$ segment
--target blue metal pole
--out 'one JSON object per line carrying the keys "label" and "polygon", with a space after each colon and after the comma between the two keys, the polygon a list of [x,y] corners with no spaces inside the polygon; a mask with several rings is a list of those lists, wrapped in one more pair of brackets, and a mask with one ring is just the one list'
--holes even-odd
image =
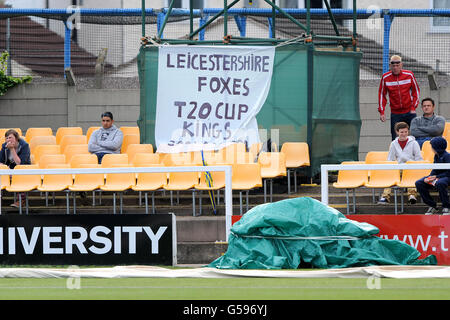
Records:
{"label": "blue metal pole", "polygon": [[64,72],[66,69],[71,67],[71,30],[68,26],[68,22],[64,22],[65,28],[64,48],[64,68],[63,72],[64,74],[64,78],[66,77]]}
{"label": "blue metal pole", "polygon": [[383,48],[383,73],[389,71],[389,52],[390,46],[389,48],[390,36],[390,31],[393,18],[394,17],[389,14],[389,12],[385,12],[383,16],[384,23]]}

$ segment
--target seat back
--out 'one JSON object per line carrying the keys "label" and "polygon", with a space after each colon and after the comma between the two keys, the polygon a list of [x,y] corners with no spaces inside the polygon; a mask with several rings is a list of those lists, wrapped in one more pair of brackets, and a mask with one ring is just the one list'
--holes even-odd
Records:
{"label": "seat back", "polygon": [[121,147],[121,153],[126,153],[129,145],[132,144],[139,144],[140,142],[140,140],[139,135],[135,134],[125,134],[123,137],[123,139]]}
{"label": "seat back", "polygon": [[[104,185],[104,174],[102,173],[93,173],[91,174],[75,174],[74,177],[74,184],[78,187],[86,186],[86,190],[84,191],[90,191],[93,189],[98,188],[103,185]],[[100,168],[100,166],[97,162],[95,163],[82,163],[78,164],[77,168]],[[93,156],[96,158],[95,154]]]}
{"label": "seat back", "polygon": [[[138,126],[121,126],[119,129],[122,131],[124,136],[128,134],[132,134],[140,136],[140,130]],[[138,143],[140,143],[139,141]]]}
{"label": "seat back", "polygon": [[133,163],[134,156],[138,153],[153,153],[153,146],[150,144],[129,144],[125,153],[129,155],[128,156],[130,163]]}
{"label": "seat back", "polygon": [[[362,186],[368,182],[368,170],[338,170],[337,184],[342,187],[349,186],[353,187],[356,186]],[[341,165],[354,165],[363,164],[366,162],[358,161],[346,161],[341,163]]]}
{"label": "seat back", "polygon": [[71,160],[74,155],[86,154],[90,154],[88,150],[88,144],[70,144],[65,147],[64,155],[66,156],[66,162],[70,164]]}
{"label": "seat back", "polygon": [[105,154],[102,159],[101,167],[104,168],[112,167],[116,165],[128,165],[128,155],[126,154]]}
{"label": "seat back", "polygon": [[170,172],[168,175],[168,185],[167,183],[168,188],[174,188],[180,190],[188,190],[194,187],[198,182],[199,177],[198,172]]}
{"label": "seat back", "polygon": [[200,179],[198,185],[196,185],[196,188],[204,188],[221,189],[225,187],[225,172],[217,171],[209,171],[209,178],[207,172],[200,172]]}
{"label": "seat back", "polygon": [[246,153],[246,147],[245,143],[233,143],[229,145],[217,151],[222,156],[224,163],[230,164],[239,163],[245,163],[245,161],[241,160],[245,157],[242,155]]}
{"label": "seat back", "polygon": [[286,174],[286,161],[285,154],[281,152],[261,152],[258,158],[258,162],[261,168],[261,174],[262,178],[268,177],[285,176]]}
{"label": "seat back", "polygon": [[[56,188],[60,187],[62,189],[68,188],[69,186],[73,184],[72,174],[44,174],[43,176],[41,188]],[[51,163],[47,165],[46,169],[66,169],[70,168],[70,164],[60,164],[62,163],[55,164]]]}
{"label": "seat back", "polygon": [[98,163],[98,159],[96,155],[94,154],[86,153],[82,153],[84,154],[78,154],[72,155],[71,159],[67,162],[70,164],[71,168],[79,168],[83,165],[89,164],[90,165],[97,165]]}
{"label": "seat back", "polygon": [[434,161],[434,157],[435,155],[432,149],[430,141],[425,141],[422,145],[422,150],[421,148],[422,154],[422,156],[425,161],[433,163]]}
{"label": "seat back", "polygon": [[161,164],[162,165],[160,162],[160,155],[157,153],[136,153],[131,162],[135,167],[148,166],[156,166]]}
{"label": "seat back", "polygon": [[43,155],[52,154],[61,154],[59,145],[40,145],[36,146],[32,154],[32,163],[34,164],[38,164],[40,160],[40,159]]}
{"label": "seat back", "polygon": [[[137,179],[136,186],[144,188],[147,190],[156,190],[161,188],[167,184],[167,173],[163,172],[148,172],[142,173],[137,173]],[[134,163],[134,167],[163,167],[163,165],[158,163],[154,163],[140,162],[139,161]]]}
{"label": "seat back", "polygon": [[[400,181],[400,170],[396,169],[389,169],[385,170],[370,170],[369,183],[371,185],[377,185],[384,188],[397,185]],[[395,161],[375,161],[375,164],[399,164]]]}
{"label": "seat back", "polygon": [[368,164],[372,164],[378,161],[387,161],[388,153],[388,151],[369,151],[366,155],[365,159],[365,163]]}
{"label": "seat back", "polygon": [[61,148],[61,152],[64,153],[67,146],[77,144],[87,144],[86,136],[84,135],[73,135],[67,134],[69,135],[64,135],[61,139],[59,144]]}
{"label": "seat back", "polygon": [[26,130],[25,139],[25,141],[29,143],[31,142],[33,137],[38,136],[53,136],[53,132],[52,128],[48,127],[31,127]]}
{"label": "seat back", "polygon": [[[19,189],[24,192],[33,190],[37,188],[41,185],[41,175],[39,174],[34,174],[32,175],[13,175],[12,174],[10,187],[14,187],[15,189]],[[36,165],[18,165],[16,166],[15,166],[14,170],[19,170],[36,169],[40,168]]]}
{"label": "seat back", "polygon": [[64,164],[66,163],[66,159],[64,154],[43,154],[39,159],[39,164],[38,162],[39,168],[40,168],[44,169],[48,167],[48,165],[55,164]]}
{"label": "seat back", "polygon": [[[415,187],[415,182],[420,179],[424,177],[429,175],[432,169],[404,169],[402,172],[401,176],[401,180],[399,185],[403,187]],[[407,161],[406,164],[412,164],[429,163],[428,161]]]}
{"label": "seat back", "polygon": [[30,152],[33,153],[37,146],[40,145],[56,145],[56,137],[52,135],[47,135],[43,136],[33,136],[29,142]]}
{"label": "seat back", "polygon": [[172,153],[164,154],[163,157],[162,161],[165,166],[181,166],[185,165],[190,164],[190,162],[189,157],[190,157],[189,153],[181,152],[179,153]]}
{"label": "seat back", "polygon": [[297,168],[305,166],[310,166],[309,147],[306,142],[285,142],[282,146],[280,152],[285,153],[286,163],[286,168]]}
{"label": "seat back", "polygon": [[[10,186],[10,176],[8,175],[2,175],[1,178],[0,182],[1,186],[1,190],[5,189],[5,188]],[[0,164],[0,169],[4,170],[8,170],[9,168],[8,166],[4,164]]]}
{"label": "seat back", "polygon": [[232,188],[236,190],[248,190],[252,189],[256,187],[261,187],[262,183],[261,168],[259,163],[249,163],[245,164],[234,164],[232,170]]}
{"label": "seat back", "polygon": [[[134,186],[136,183],[136,178],[135,173],[107,173],[105,179],[105,186],[109,186],[119,188],[117,189],[128,188]],[[131,167],[132,166],[127,163],[120,163],[116,164],[112,164],[109,168]]]}
{"label": "seat back", "polygon": [[82,128],[80,127],[59,127],[56,132],[55,137],[56,135],[56,143],[59,144],[60,144],[63,136],[68,135],[83,135]]}

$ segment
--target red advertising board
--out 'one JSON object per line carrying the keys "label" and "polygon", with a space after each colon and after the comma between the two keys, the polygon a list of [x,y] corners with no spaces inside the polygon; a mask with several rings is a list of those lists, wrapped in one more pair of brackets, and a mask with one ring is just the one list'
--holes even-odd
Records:
{"label": "red advertising board", "polygon": [[[431,254],[435,255],[439,265],[450,265],[450,241],[449,237],[450,233],[450,216],[434,215],[427,216],[423,215],[345,215],[348,219],[371,224],[377,227],[380,231],[378,235],[384,239],[391,239],[403,241],[417,249],[421,254],[420,258],[424,258]],[[232,216],[232,224],[239,220],[242,216]]]}

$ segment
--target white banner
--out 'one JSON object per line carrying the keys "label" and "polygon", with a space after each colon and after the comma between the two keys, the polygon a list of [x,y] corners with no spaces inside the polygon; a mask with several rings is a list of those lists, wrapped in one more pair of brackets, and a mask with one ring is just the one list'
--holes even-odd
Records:
{"label": "white banner", "polygon": [[274,47],[242,46],[186,46],[160,46],[159,52],[157,103],[155,130],[155,140],[158,152],[167,153],[219,149],[231,143],[238,142],[246,142],[248,146],[259,141],[258,127],[256,117],[265,101],[270,88],[275,50]]}

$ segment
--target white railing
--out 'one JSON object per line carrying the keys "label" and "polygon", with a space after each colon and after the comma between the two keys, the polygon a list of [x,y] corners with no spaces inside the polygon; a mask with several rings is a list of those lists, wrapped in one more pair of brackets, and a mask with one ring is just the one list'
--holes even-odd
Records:
{"label": "white railing", "polygon": [[334,165],[330,165],[326,164],[321,166],[321,203],[328,205],[329,201],[329,195],[328,190],[329,186],[328,179],[328,171],[347,170],[402,170],[407,169],[411,170],[418,169],[450,169],[450,163],[424,163],[416,164],[410,163],[408,164],[358,164]]}
{"label": "white railing", "polygon": [[[27,169],[21,170],[0,169],[0,175],[34,175],[57,174],[77,174],[120,173],[139,173],[162,172],[207,172],[205,171],[213,172],[218,171],[225,172],[225,212],[226,234],[226,240],[228,243],[228,238],[230,233],[232,222],[231,218],[233,213],[232,210],[232,167],[229,165],[223,165],[219,166],[203,166],[169,167],[129,167],[107,168],[89,168],[77,169],[79,168],[69,169],[65,168],[61,169]],[[1,213],[1,192],[0,194],[0,215]]]}

